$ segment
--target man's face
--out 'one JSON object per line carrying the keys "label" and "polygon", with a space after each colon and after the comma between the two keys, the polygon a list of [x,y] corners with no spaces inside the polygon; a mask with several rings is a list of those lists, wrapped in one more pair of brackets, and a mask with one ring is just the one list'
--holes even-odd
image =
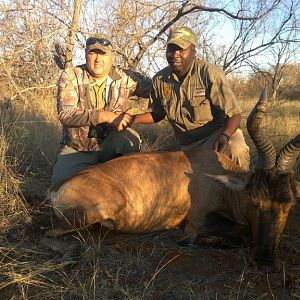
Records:
{"label": "man's face", "polygon": [[94,49],[92,50],[86,54],[86,61],[87,67],[91,75],[97,79],[102,79],[106,77],[109,73],[113,63],[114,55],[113,51],[109,51],[105,52],[99,49]]}
{"label": "man's face", "polygon": [[166,57],[169,64],[172,68],[173,72],[178,76],[182,76],[186,74],[189,70],[195,58],[196,51],[193,45],[188,46],[187,48],[183,49],[179,46],[175,44],[170,44],[168,45],[167,46],[166,53]]}

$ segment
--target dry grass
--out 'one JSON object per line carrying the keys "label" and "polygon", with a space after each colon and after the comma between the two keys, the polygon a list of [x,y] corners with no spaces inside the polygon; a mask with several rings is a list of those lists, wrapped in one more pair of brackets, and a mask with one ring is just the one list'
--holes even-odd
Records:
{"label": "dry grass", "polygon": [[[291,138],[299,133],[300,109],[300,104],[298,100],[288,101],[290,100],[278,100],[274,102],[269,102],[267,115],[264,126],[275,146],[278,150],[284,144]],[[245,126],[246,119],[248,114],[251,110],[254,104],[257,99],[245,101],[240,101],[242,107],[244,112],[243,115],[243,125]],[[244,126],[245,133],[246,131]]]}
{"label": "dry grass", "polygon": [[[1,177],[0,190],[0,299],[7,299],[293,299],[300,298],[300,269],[299,252],[300,240],[298,228],[300,213],[292,216],[284,235],[281,250],[284,261],[280,272],[275,274],[264,274],[250,268],[247,259],[250,250],[238,248],[230,249],[180,248],[174,242],[180,233],[178,229],[145,235],[121,234],[111,232],[97,226],[64,239],[68,241],[76,241],[81,246],[78,256],[68,261],[61,261],[61,255],[43,247],[39,242],[45,231],[51,224],[51,212],[43,198],[50,182],[50,176],[60,138],[60,127],[56,119],[54,96],[53,92],[36,96],[31,104],[1,106],[0,149],[0,173]],[[266,121],[266,125],[271,138],[278,148],[299,131],[299,101],[283,101],[271,105],[271,111]],[[152,126],[142,126],[138,128],[144,140],[143,151],[177,149],[171,127],[165,123]],[[244,101],[245,116],[255,102],[254,101]]]}
{"label": "dry grass", "polygon": [[[268,107],[267,115],[264,123],[265,131],[273,143],[278,152],[290,139],[299,134],[300,112],[300,105],[299,101],[278,100],[274,102],[269,102]],[[248,100],[240,101],[243,110],[242,121],[242,129],[245,134],[246,141],[250,147],[251,153],[251,160],[254,164],[256,159],[256,152],[252,142],[247,133],[246,126],[246,120],[248,115],[251,110],[257,99]]]}
{"label": "dry grass", "polygon": [[4,125],[0,126],[0,176],[1,180],[0,189],[0,233],[7,232],[12,226],[17,227],[19,222],[20,224],[30,222],[30,215],[28,210],[28,206],[24,200],[21,192],[20,187],[22,180],[20,173],[18,173],[18,164],[19,162],[17,157],[13,157],[9,155],[9,150],[11,146],[12,140],[8,138],[5,134]]}

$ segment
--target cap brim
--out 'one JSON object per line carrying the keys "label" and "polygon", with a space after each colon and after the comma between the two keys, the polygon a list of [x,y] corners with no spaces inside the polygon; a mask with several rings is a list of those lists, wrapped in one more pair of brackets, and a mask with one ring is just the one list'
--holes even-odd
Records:
{"label": "cap brim", "polygon": [[173,38],[171,39],[167,42],[168,46],[169,44],[173,44],[177,45],[183,49],[184,49],[190,46],[191,44],[190,42],[182,40],[183,39]]}
{"label": "cap brim", "polygon": [[96,50],[97,49],[102,51],[106,53],[110,52],[111,50],[112,52],[112,48],[108,46],[107,47],[99,44],[100,43],[96,43],[91,45],[90,44],[87,48],[86,46],[86,52],[88,53],[93,50]]}

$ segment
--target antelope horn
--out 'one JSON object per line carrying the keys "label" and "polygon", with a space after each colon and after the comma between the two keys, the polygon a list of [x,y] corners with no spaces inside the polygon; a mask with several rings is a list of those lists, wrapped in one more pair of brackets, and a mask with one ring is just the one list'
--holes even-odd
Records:
{"label": "antelope horn", "polygon": [[252,110],[247,119],[247,129],[250,136],[257,150],[258,158],[257,167],[267,170],[274,168],[276,159],[276,152],[274,147],[272,143],[269,138],[265,136],[264,131],[263,133],[262,123],[265,118],[266,109],[267,103],[267,91],[265,88],[261,93],[258,101],[255,106]]}
{"label": "antelope horn", "polygon": [[282,148],[277,157],[276,162],[276,167],[281,171],[284,173],[294,173],[295,171],[295,167],[298,156],[299,158],[300,152],[300,134],[297,135],[297,136],[292,139]]}

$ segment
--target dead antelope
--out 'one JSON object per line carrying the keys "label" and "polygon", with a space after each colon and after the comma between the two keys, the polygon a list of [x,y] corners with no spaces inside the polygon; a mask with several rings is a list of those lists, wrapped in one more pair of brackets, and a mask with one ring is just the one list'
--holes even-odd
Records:
{"label": "dead antelope", "polygon": [[247,128],[257,150],[258,160],[254,174],[245,173],[225,155],[212,151],[200,151],[144,153],[131,154],[82,170],[51,193],[51,200],[56,214],[60,220],[60,225],[48,234],[56,235],[98,222],[112,229],[125,232],[147,232],[171,228],[177,225],[187,216],[186,235],[185,241],[192,243],[196,241],[209,243],[209,236],[222,237],[231,235],[245,225],[251,228],[254,245],[253,258],[259,264],[272,266],[276,259],[276,254],[281,234],[285,226],[290,210],[300,196],[300,183],[295,174],[294,168],[300,152],[300,134],[285,145],[276,157],[274,146],[264,133],[262,124],[266,110],[266,94],[264,91],[247,120]]}

